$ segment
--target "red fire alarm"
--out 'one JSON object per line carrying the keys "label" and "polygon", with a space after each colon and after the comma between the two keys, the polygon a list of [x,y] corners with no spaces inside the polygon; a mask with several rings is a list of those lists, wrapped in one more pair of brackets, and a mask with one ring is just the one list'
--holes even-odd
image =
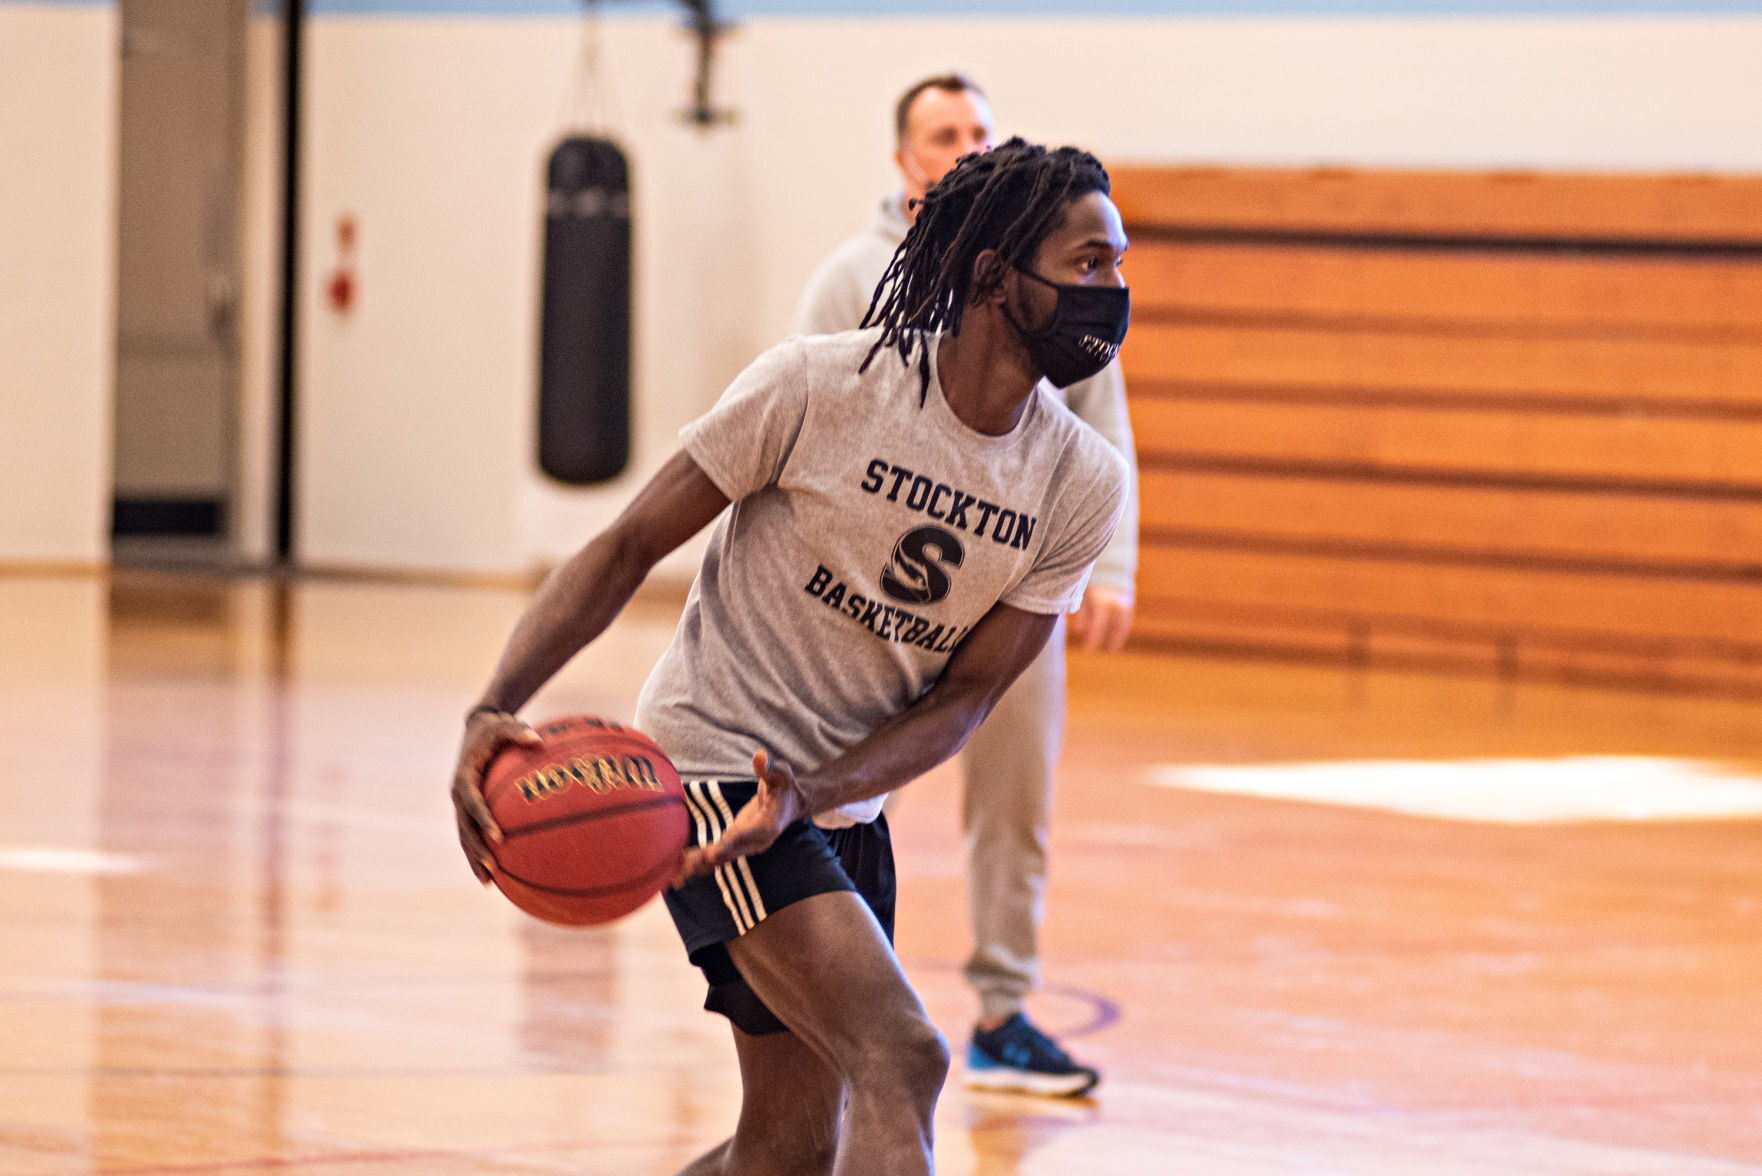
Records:
{"label": "red fire alarm", "polygon": [[355,279],[352,273],[345,269],[339,268],[332,275],[327,286],[327,294],[331,308],[338,312],[346,312],[352,307],[355,291]]}
{"label": "red fire alarm", "polygon": [[332,310],[344,314],[352,308],[357,292],[357,280],[355,272],[355,247],[357,239],[357,225],[353,216],[346,213],[339,217],[336,228],[338,261],[326,285],[327,299]]}

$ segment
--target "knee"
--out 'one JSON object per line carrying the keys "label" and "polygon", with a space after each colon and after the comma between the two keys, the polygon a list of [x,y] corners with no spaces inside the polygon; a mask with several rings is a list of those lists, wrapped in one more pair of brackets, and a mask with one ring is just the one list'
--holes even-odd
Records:
{"label": "knee", "polygon": [[951,1061],[946,1039],[928,1019],[914,1018],[865,1051],[858,1068],[851,1076],[853,1092],[864,1089],[885,1090],[895,1097],[904,1097],[922,1106],[932,1105],[946,1078]]}
{"label": "knee", "polygon": [[932,1096],[939,1092],[946,1079],[950,1066],[950,1051],[945,1037],[935,1026],[926,1020],[922,1022],[922,1033],[909,1049],[911,1067],[917,1083]]}

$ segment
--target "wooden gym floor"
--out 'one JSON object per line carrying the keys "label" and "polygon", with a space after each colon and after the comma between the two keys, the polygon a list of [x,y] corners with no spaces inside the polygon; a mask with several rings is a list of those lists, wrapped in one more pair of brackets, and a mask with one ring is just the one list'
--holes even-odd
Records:
{"label": "wooden gym floor", "polygon": [[[967,1095],[957,1066],[939,1109],[938,1163],[943,1174],[1573,1173],[1719,1176],[1762,1172],[1762,713],[1750,703],[1397,674],[1129,655],[1073,659],[1071,719],[1054,832],[1045,989],[1032,1012],[1107,1074],[1093,1101]],[[284,586],[133,574],[106,578],[0,577],[0,1174],[664,1174],[727,1133],[738,1097],[732,1050],[657,904],[610,929],[571,933],[534,923],[473,883],[453,841],[445,787],[459,722],[522,602],[515,591],[320,581]],[[954,780],[945,768],[910,789],[895,820],[903,883],[899,950],[935,1018],[958,1048],[973,1010],[957,970],[966,944]],[[676,605],[641,601],[532,708],[628,715],[640,680],[669,635]]]}

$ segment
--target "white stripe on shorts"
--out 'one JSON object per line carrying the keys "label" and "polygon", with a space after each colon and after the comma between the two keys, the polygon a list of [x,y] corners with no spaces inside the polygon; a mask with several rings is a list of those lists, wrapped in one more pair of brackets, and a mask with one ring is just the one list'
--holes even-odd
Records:
{"label": "white stripe on shorts", "polygon": [[[719,881],[723,886],[725,894],[731,889],[741,909],[736,918],[737,928],[743,932],[756,926],[758,919],[754,917],[752,908],[756,903],[756,887],[750,891],[742,885],[742,878],[733,865],[725,864],[716,868]],[[718,781],[704,781],[704,795],[714,802],[716,812],[720,814],[720,830],[717,835],[718,840],[733,823],[733,812],[722,793]],[[740,927],[741,915],[745,917],[746,927]],[[712,824],[718,823],[713,814]],[[750,869],[746,875],[750,881]],[[739,864],[744,865],[744,859]]]}
{"label": "white stripe on shorts", "polygon": [[[702,793],[703,781],[688,780],[683,782],[689,807],[696,823],[698,846],[708,846],[720,837],[721,830],[713,808]],[[743,925],[742,912],[735,901],[721,872],[718,868],[713,874],[724,901],[733,918],[737,933],[744,933],[748,928]]]}
{"label": "white stripe on shorts", "polygon": [[700,810],[696,801],[695,793],[701,782],[693,780],[686,780],[682,782],[685,790],[688,808],[692,815],[695,826],[696,838],[696,844],[700,846],[708,843],[710,839],[707,835],[706,822],[704,813]]}
{"label": "white stripe on shorts", "polygon": [[[747,859],[742,857],[733,864],[739,875],[745,881],[745,892],[749,899],[754,912],[753,925],[767,917],[767,913]],[[733,818],[732,813],[723,796],[718,782],[712,781],[708,784],[721,810],[731,825]],[[739,889],[739,878],[735,884]]]}
{"label": "white stripe on shorts", "polygon": [[[690,780],[684,782],[688,803],[697,822],[699,846],[705,846],[718,841],[726,830],[725,820],[731,821],[732,815],[718,788],[712,796],[710,789],[716,789],[715,781]],[[741,889],[740,878],[723,865],[713,869],[713,875],[738,934],[743,934],[756,925]]]}

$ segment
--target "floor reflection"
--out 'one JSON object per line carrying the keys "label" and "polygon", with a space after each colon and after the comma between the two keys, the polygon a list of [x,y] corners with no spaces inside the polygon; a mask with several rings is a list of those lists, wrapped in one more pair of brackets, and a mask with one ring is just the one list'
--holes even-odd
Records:
{"label": "floor reflection", "polygon": [[531,919],[521,922],[518,936],[523,949],[520,1043],[526,1055],[535,1067],[566,1072],[605,1072],[614,1061],[612,1035],[621,1002],[616,935],[605,930],[559,927]]}
{"label": "floor reflection", "polygon": [[1099,1118],[1099,1102],[1092,1098],[1056,1100],[992,1094],[965,1094],[967,1129],[974,1157],[973,1176],[1015,1176],[1029,1170],[1028,1161],[1034,1153],[1064,1135],[1093,1126]]}
{"label": "floor reflection", "polygon": [[[1729,1176],[1762,1171],[1762,1034],[1752,1028],[1762,964],[1762,867],[1755,819],[1589,821],[1617,781],[1598,764],[1719,763],[1756,777],[1762,709],[1729,701],[1131,656],[1072,660],[1072,717],[1058,800],[1046,932],[1047,984],[1030,1007],[1107,1075],[1094,1101],[1061,1103],[964,1092],[957,1064],[938,1114],[938,1166],[944,1176],[1324,1171]],[[511,1173],[665,1176],[728,1132],[739,1105],[733,1047],[658,905],[606,929],[571,930],[535,923],[471,879],[453,836],[446,786],[461,717],[525,599],[520,591],[324,581],[286,584],[121,572],[114,580],[0,577],[0,1175]],[[956,776],[945,768],[912,785],[893,825],[901,863],[900,954],[928,1009],[959,1052],[974,1009],[958,968],[967,950]],[[531,707],[536,715],[589,711],[627,718],[642,677],[672,633],[678,602],[639,601]],[[1448,765],[1489,760],[1575,766],[1571,810],[1549,809],[1550,825],[1461,820],[1456,803],[1409,806],[1416,781],[1432,781],[1433,802],[1484,791]],[[1340,765],[1396,764],[1367,801],[1365,772]],[[1255,773],[1276,764],[1316,766],[1269,781]]]}
{"label": "floor reflection", "polygon": [[90,1104],[92,1160],[97,1167],[227,1161],[243,1154],[282,1156],[286,1146],[287,995],[285,984],[287,830],[281,813],[288,772],[285,692],[263,652],[278,642],[263,601],[287,597],[273,587],[136,574],[110,584],[106,717],[96,810],[101,851],[146,862],[144,871],[97,880],[95,979],[109,998],[98,1004]]}

